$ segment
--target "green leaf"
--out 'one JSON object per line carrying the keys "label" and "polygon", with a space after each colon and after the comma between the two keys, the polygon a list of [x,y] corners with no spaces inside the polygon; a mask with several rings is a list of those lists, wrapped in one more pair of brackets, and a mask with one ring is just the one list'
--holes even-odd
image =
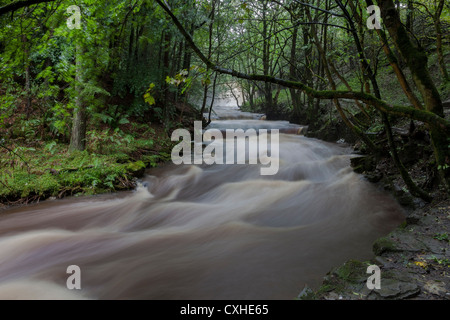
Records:
{"label": "green leaf", "polygon": [[152,96],[148,93],[144,95],[144,98],[145,102],[149,104],[150,106],[155,104],[155,100],[153,96]]}
{"label": "green leaf", "polygon": [[118,123],[124,125],[122,124],[127,124],[131,122],[126,118],[121,118]]}

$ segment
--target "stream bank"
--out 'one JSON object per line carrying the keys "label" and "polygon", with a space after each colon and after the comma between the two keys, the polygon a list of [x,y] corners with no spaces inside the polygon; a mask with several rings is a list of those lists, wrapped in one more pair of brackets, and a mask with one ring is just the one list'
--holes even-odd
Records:
{"label": "stream bank", "polygon": [[[306,287],[299,295],[299,299],[334,300],[391,300],[408,299],[431,300],[450,300],[450,248],[448,234],[450,227],[450,200],[443,194],[431,203],[421,208],[409,211],[404,223],[388,235],[375,241],[373,245],[374,258],[367,261],[349,260],[342,265],[334,268],[324,277],[323,285],[314,291]],[[367,279],[372,274],[366,273],[368,265],[376,265],[380,267],[381,273],[381,288],[371,290],[367,289]]]}
{"label": "stream bank", "polygon": [[[364,178],[373,183],[381,190],[388,192],[402,205],[406,213],[405,221],[387,236],[377,239],[373,244],[373,258],[365,261],[349,260],[343,264],[332,269],[325,276],[322,285],[314,290],[306,286],[297,299],[332,300],[402,300],[406,299],[423,300],[450,300],[450,201],[447,193],[439,188],[436,173],[429,164],[434,162],[427,129],[420,123],[396,123],[395,130],[397,134],[396,140],[401,158],[416,183],[430,193],[433,198],[432,203],[427,203],[420,199],[411,196],[399,174],[388,156],[378,159],[368,156],[352,159],[352,166],[355,172],[362,174]],[[381,289],[367,289],[367,281],[371,274],[366,271],[369,265],[377,265],[381,271]],[[361,153],[361,143],[355,140],[353,147],[356,153]],[[447,106],[446,113],[447,118],[450,110]],[[380,131],[381,141],[384,133]],[[446,105],[450,104],[447,100]]]}

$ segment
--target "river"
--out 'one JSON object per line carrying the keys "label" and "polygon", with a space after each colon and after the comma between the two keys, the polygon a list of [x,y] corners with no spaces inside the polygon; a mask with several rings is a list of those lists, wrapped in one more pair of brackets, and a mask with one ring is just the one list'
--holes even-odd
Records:
{"label": "river", "polygon": [[[259,115],[242,113],[233,106],[217,107],[216,119],[210,128],[265,128],[280,129],[278,169],[277,175],[261,175],[260,164],[212,165],[168,165],[148,171],[135,191],[89,197],[75,197],[5,210],[0,216],[0,299],[294,299],[306,284],[314,288],[321,284],[323,276],[333,267],[349,259],[368,259],[372,257],[372,244],[375,239],[388,233],[404,220],[403,210],[391,196],[379,191],[350,168],[351,149],[347,145],[328,143],[296,134],[301,127],[284,122],[262,121]],[[65,286],[68,278],[67,268],[72,265],[80,267],[81,290],[70,290]]]}

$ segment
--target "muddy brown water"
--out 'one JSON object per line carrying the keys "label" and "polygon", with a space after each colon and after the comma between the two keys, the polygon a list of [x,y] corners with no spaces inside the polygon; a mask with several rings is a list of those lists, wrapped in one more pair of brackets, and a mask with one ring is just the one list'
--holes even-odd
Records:
{"label": "muddy brown water", "polygon": [[[331,268],[349,259],[367,259],[372,257],[372,244],[375,239],[390,232],[404,219],[403,209],[390,196],[379,191],[350,168],[351,151],[348,147],[290,134],[280,134],[279,172],[273,176],[261,176],[259,165],[168,165],[148,172],[136,190],[117,194],[89,197],[76,197],[5,210],[0,214],[0,299],[277,299],[294,299],[305,286],[317,287]],[[81,269],[81,290],[67,290],[67,268],[75,264]],[[292,126],[250,119],[251,124],[261,127]],[[218,120],[213,126],[221,128]],[[246,119],[241,120],[245,128]]]}

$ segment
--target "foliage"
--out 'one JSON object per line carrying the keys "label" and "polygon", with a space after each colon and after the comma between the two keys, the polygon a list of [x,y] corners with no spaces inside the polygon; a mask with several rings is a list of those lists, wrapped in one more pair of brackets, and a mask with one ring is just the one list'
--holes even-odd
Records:
{"label": "foliage", "polygon": [[155,99],[152,95],[152,92],[155,86],[155,84],[153,83],[151,83],[144,96],[144,101],[150,105],[151,106],[155,104]]}
{"label": "foliage", "polygon": [[[0,166],[0,202],[11,202],[29,199],[44,199],[50,197],[60,197],[67,194],[90,194],[128,189],[135,185],[134,178],[138,172],[146,167],[153,167],[163,161],[167,161],[167,151],[156,151],[154,140],[149,137],[144,139],[135,139],[131,135],[118,132],[108,135],[106,131],[94,136],[99,140],[93,140],[90,146],[92,150],[81,152],[68,152],[68,146],[54,141],[43,143],[35,148],[17,146],[13,149],[1,149]],[[158,145],[167,145],[166,141],[158,139]],[[102,144],[107,146],[100,148]]]}
{"label": "foliage", "polygon": [[[66,10],[74,2],[61,0],[21,8],[2,17],[0,21],[0,134],[7,146],[33,148],[51,156],[57,156],[60,146],[66,145],[74,134],[86,135],[86,151],[104,156],[118,154],[123,162],[131,153],[158,147],[158,143],[147,131],[151,125],[162,127],[166,134],[181,123],[192,120],[178,107],[189,102],[204,111],[204,98],[212,93],[210,89],[219,86],[215,92],[230,90],[216,78],[212,63],[227,71],[251,76],[244,79],[228,76],[224,81],[238,86],[242,90],[243,110],[295,116],[305,124],[315,124],[321,114],[337,119],[338,111],[331,112],[328,102],[321,104],[312,92],[327,94],[333,90],[349,90],[370,95],[375,91],[374,82],[369,80],[371,73],[379,85],[381,99],[388,105],[410,105],[393,70],[392,62],[383,50],[379,32],[367,28],[365,22],[369,15],[365,9],[365,1],[323,1],[307,6],[301,1],[284,0],[238,1],[201,0],[197,1],[168,0],[78,1],[81,12],[81,29],[69,29],[66,22],[70,15]],[[421,0],[415,2],[399,1],[398,12],[413,44],[425,54],[443,100],[448,95],[450,83],[438,72],[445,64],[439,58],[439,46],[448,57],[449,6],[439,7],[443,0]],[[382,124],[374,108],[364,104],[364,111],[369,118],[363,123],[355,115],[362,110],[347,103],[339,115],[351,119],[356,132],[380,132]],[[387,43],[412,90],[422,103],[429,100],[420,94],[430,90],[417,90],[413,84],[414,78],[405,60],[398,51],[390,34],[385,30]],[[308,96],[300,90],[284,88],[272,81],[248,81],[255,75],[300,82],[309,88]],[[207,63],[194,52],[188,40],[166,14],[164,4],[168,5],[199,50],[211,63]],[[436,167],[440,172],[450,172],[445,155],[437,160]],[[13,153],[4,154],[6,162],[13,161],[16,169],[22,161]],[[84,116],[86,126],[73,121],[76,114]],[[148,164],[160,160],[158,156],[145,154]],[[347,12],[352,17],[350,21],[344,17]],[[45,183],[51,184],[55,180],[49,178]]]}
{"label": "foliage", "polygon": [[438,233],[433,237],[436,239],[442,241],[447,241],[448,243],[449,239],[448,233]]}

